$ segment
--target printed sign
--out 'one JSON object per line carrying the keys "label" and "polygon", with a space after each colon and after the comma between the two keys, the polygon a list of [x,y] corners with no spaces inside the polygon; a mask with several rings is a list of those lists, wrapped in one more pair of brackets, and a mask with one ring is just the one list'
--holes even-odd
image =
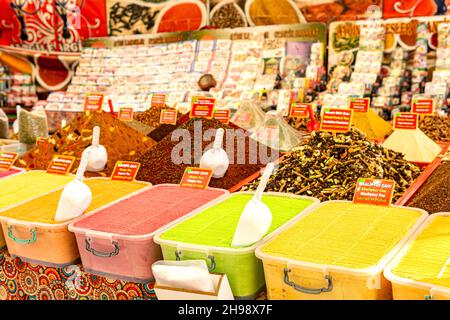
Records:
{"label": "printed sign", "polygon": [[72,156],[58,155],[54,155],[47,169],[47,173],[58,174],[63,175],[67,175],[71,169],[74,163],[76,158]]}
{"label": "printed sign", "polygon": [[389,206],[391,203],[393,195],[395,185],[395,181],[391,180],[372,179],[360,178],[357,182],[353,202],[358,203],[370,204],[374,205]]}
{"label": "printed sign", "polygon": [[213,118],[214,109],[215,105],[215,100],[214,98],[204,97],[200,97],[196,96],[198,97],[192,97],[191,103],[190,118],[194,118],[197,117],[211,119]]}
{"label": "printed sign", "polygon": [[126,161],[117,161],[115,165],[114,169],[111,175],[111,180],[129,181],[133,181],[135,178],[137,174],[140,167],[140,163],[136,162]]}
{"label": "printed sign", "polygon": [[174,109],[163,109],[161,110],[160,119],[160,124],[165,124],[176,125],[177,121],[177,111]]}
{"label": "printed sign", "polygon": [[350,101],[350,109],[351,109],[355,112],[359,112],[364,113],[368,112],[370,104],[370,98],[351,98]]}
{"label": "printed sign", "polygon": [[308,118],[309,115],[308,108],[311,107],[311,104],[305,103],[295,102],[295,101],[291,103],[291,105],[289,113],[289,117],[298,118]]}
{"label": "printed sign", "polygon": [[98,93],[90,93],[86,95],[85,100],[84,107],[84,111],[101,111],[103,106],[104,94]]}
{"label": "printed sign", "polygon": [[212,169],[207,169],[192,167],[187,167],[184,173],[180,183],[180,187],[184,187],[200,189],[206,189],[208,186],[212,176]]}
{"label": "printed sign", "polygon": [[414,113],[402,112],[400,112],[395,114],[394,121],[394,129],[408,129],[413,130],[417,129],[418,123],[418,115]]}
{"label": "printed sign", "polygon": [[153,94],[151,100],[151,107],[163,107],[165,106],[166,98],[166,94]]}
{"label": "printed sign", "polygon": [[214,113],[214,119],[216,119],[220,121],[225,124],[229,124],[230,118],[230,110],[228,109],[222,109],[220,110],[215,110]]}
{"label": "printed sign", "polygon": [[9,152],[0,152],[0,170],[10,170],[12,166],[17,159],[18,158],[18,154],[17,153]]}
{"label": "printed sign", "polygon": [[126,121],[132,121],[133,119],[134,109],[131,107],[121,107],[119,111],[118,118],[119,120]]}
{"label": "printed sign", "polygon": [[422,115],[433,115],[434,113],[434,107],[435,103],[434,99],[430,98],[424,99],[426,98],[415,98],[417,99],[413,99],[412,104],[411,112],[414,113]]}
{"label": "printed sign", "polygon": [[352,119],[353,111],[352,109],[327,108],[326,108],[325,107],[321,122],[320,129],[321,131],[340,132],[348,132],[350,129]]}

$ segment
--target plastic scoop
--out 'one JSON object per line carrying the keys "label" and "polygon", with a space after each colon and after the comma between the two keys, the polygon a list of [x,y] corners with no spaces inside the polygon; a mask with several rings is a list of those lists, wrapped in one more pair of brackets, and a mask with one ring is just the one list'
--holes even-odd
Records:
{"label": "plastic scoop", "polygon": [[260,240],[268,231],[272,222],[272,214],[270,210],[261,200],[264,191],[268,181],[274,169],[274,163],[269,163],[266,167],[256,191],[253,197],[246,205],[240,217],[232,242],[232,246],[248,246]]}
{"label": "plastic scoop", "polygon": [[222,178],[225,174],[229,166],[229,162],[228,155],[222,147],[223,145],[224,129],[219,128],[216,132],[213,148],[205,152],[202,156],[200,160],[200,168],[212,169],[212,178]]}
{"label": "plastic scoop", "polygon": [[100,127],[96,126],[93,129],[93,133],[92,144],[90,147],[86,148],[83,154],[89,152],[90,156],[88,158],[88,162],[86,170],[92,172],[98,172],[104,170],[107,162],[108,158],[107,152],[105,146],[99,145],[100,131]]}
{"label": "plastic scoop", "polygon": [[84,211],[88,208],[92,200],[92,193],[90,189],[83,181],[86,168],[89,156],[89,152],[84,152],[80,164],[77,170],[75,179],[67,184],[63,190],[60,198],[55,216],[55,221],[64,221],[72,219],[82,215]]}

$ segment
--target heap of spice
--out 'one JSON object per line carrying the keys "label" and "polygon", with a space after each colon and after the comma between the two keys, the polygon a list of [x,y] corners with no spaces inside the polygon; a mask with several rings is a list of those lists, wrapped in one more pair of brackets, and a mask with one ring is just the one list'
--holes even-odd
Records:
{"label": "heap of spice", "polygon": [[161,124],[160,121],[161,113],[163,109],[171,109],[166,104],[164,107],[160,106],[154,106],[142,113],[137,113],[133,119],[151,129],[147,135],[157,142],[161,141],[164,137],[168,135],[180,125],[183,121],[182,114],[177,112],[177,125]]}
{"label": "heap of spice", "polygon": [[222,29],[223,28],[230,28],[245,27],[246,23],[245,16],[242,11],[235,2],[227,2],[223,4],[219,3],[215,6],[218,6],[211,14],[210,22],[212,26]]}
{"label": "heap of spice", "polygon": [[117,119],[109,113],[87,112],[76,117],[74,121],[64,127],[57,130],[54,134],[26,153],[21,157],[17,163],[18,166],[28,169],[46,169],[54,155],[65,155],[77,157],[72,169],[72,173],[76,172],[83,151],[92,144],[93,127],[100,126],[100,144],[106,148],[108,155],[108,162],[105,170],[97,173],[90,172],[86,172],[86,176],[109,176],[117,160],[133,161],[153,147],[156,143],[150,138],[136,131]]}
{"label": "heap of spice", "polygon": [[421,208],[430,213],[445,212],[450,212],[450,193],[449,189],[450,183],[450,161],[443,161],[441,165],[435,169],[435,170],[427,180],[421,187],[416,194],[408,204],[408,206]]}
{"label": "heap of spice", "polygon": [[249,7],[249,12],[246,13],[250,15],[251,19],[256,26],[263,25],[286,24],[296,24],[301,23],[298,12],[295,8],[295,4],[288,0],[248,0],[252,1]]}
{"label": "heap of spice", "polygon": [[354,112],[353,115],[352,125],[358,129],[366,134],[369,139],[374,140],[380,140],[385,138],[391,133],[393,129],[389,122],[386,121],[377,115],[376,112],[370,109],[366,112]]}
{"label": "heap of spice", "polygon": [[433,140],[437,142],[446,142],[450,141],[450,116],[440,116],[434,115],[436,116],[429,116],[421,117],[419,124],[419,128],[429,137]]}
{"label": "heap of spice", "polygon": [[[235,129],[216,120],[198,119],[191,119],[181,126],[171,135],[167,136],[157,144],[155,148],[145,154],[137,161],[142,164],[137,176],[138,180],[147,181],[153,184],[170,183],[179,184],[186,168],[191,166],[198,167],[200,158],[214,140],[215,130],[210,131],[211,137],[203,137],[208,130],[222,128],[226,130],[223,145],[230,159],[230,165],[224,177],[219,179],[212,178],[209,184],[210,187],[229,189],[233,187],[262,168],[266,162],[275,160],[278,156],[277,152],[250,139],[242,129]],[[228,141],[230,136],[234,141]],[[267,154],[267,159],[262,158]],[[185,159],[179,161],[179,157]]]}
{"label": "heap of spice", "polygon": [[[271,176],[265,191],[285,192],[316,197],[322,201],[331,200],[352,200],[358,178],[390,179],[395,181],[394,201],[400,197],[414,180],[418,177],[421,171],[419,167],[406,161],[401,154],[382,147],[369,141],[363,133],[354,128],[346,133],[334,134],[326,132],[312,132],[310,137],[301,146],[296,148],[284,157],[275,173]],[[250,185],[245,187],[246,190],[254,190],[258,187],[259,179]]]}

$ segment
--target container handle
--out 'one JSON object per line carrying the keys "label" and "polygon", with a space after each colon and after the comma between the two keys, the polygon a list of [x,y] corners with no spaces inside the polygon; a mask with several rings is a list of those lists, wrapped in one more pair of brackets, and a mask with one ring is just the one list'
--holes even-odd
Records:
{"label": "container handle", "polygon": [[320,294],[324,292],[331,292],[333,289],[332,277],[329,275],[325,275],[324,277],[327,282],[328,286],[323,288],[317,289],[313,289],[307,288],[300,286],[289,280],[289,274],[290,270],[286,267],[284,270],[284,283],[292,287],[296,290],[306,294]]}
{"label": "container handle", "polygon": [[15,242],[21,244],[28,244],[35,243],[37,239],[36,230],[36,229],[30,229],[31,237],[30,239],[20,239],[16,237],[13,235],[12,226],[8,226],[8,237],[12,239]]}
{"label": "container handle", "polygon": [[90,252],[95,256],[105,258],[116,256],[119,254],[119,245],[117,241],[113,241],[112,243],[114,246],[114,251],[110,252],[101,252],[96,250],[92,248],[90,243],[91,239],[87,238],[85,239],[86,247],[86,251]]}
{"label": "container handle", "polygon": [[[216,264],[215,259],[213,255],[208,255],[208,259],[210,259],[210,266],[208,268],[209,272],[211,272],[216,269]],[[175,252],[176,261],[181,261],[181,251],[177,250]]]}

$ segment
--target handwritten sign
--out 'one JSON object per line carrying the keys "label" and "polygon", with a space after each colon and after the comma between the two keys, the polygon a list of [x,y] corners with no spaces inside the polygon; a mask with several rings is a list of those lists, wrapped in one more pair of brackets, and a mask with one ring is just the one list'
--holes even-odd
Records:
{"label": "handwritten sign", "polygon": [[85,100],[84,107],[84,111],[101,111],[103,106],[104,94],[98,93],[90,93],[86,95]]}
{"label": "handwritten sign", "polygon": [[214,98],[204,97],[192,97],[191,103],[190,118],[200,117],[201,118],[212,119],[213,117],[214,110],[215,104],[215,100]]}
{"label": "handwritten sign", "polygon": [[12,166],[17,159],[18,158],[18,154],[17,153],[9,152],[0,152],[0,170],[10,170]]}
{"label": "handwritten sign", "polygon": [[166,100],[166,94],[153,94],[151,98],[151,107],[164,107]]}
{"label": "handwritten sign", "polygon": [[370,204],[374,205],[389,206],[391,203],[393,195],[395,185],[395,181],[391,180],[372,179],[360,178],[357,182],[353,202],[356,203]]}
{"label": "handwritten sign", "polygon": [[163,109],[161,110],[160,119],[160,124],[165,124],[176,125],[177,121],[177,111],[174,109]]}
{"label": "handwritten sign", "polygon": [[355,112],[365,113],[368,112],[370,104],[370,98],[351,98],[350,101],[350,109],[351,109]]}
{"label": "handwritten sign", "polygon": [[394,121],[394,129],[406,129],[413,130],[417,129],[418,123],[418,115],[414,113],[402,112],[400,112],[395,114]]}
{"label": "handwritten sign", "polygon": [[185,187],[199,189],[206,189],[208,186],[212,176],[212,169],[207,169],[192,167],[187,167],[184,173],[180,183],[180,187]]}
{"label": "handwritten sign", "polygon": [[117,161],[111,175],[111,180],[128,181],[133,181],[135,178],[137,174],[140,167],[140,163],[136,162],[126,161]]}
{"label": "handwritten sign", "polygon": [[321,122],[320,129],[321,131],[340,132],[344,133],[349,131],[350,129],[352,119],[353,111],[352,109],[327,108],[326,108],[325,107]]}
{"label": "handwritten sign", "polygon": [[215,110],[214,113],[214,119],[216,119],[225,124],[229,124],[230,118],[230,110],[228,109],[223,109],[219,110]]}
{"label": "handwritten sign", "polygon": [[426,98],[416,98],[412,100],[411,112],[414,113],[422,115],[433,115],[434,113],[434,109],[435,103],[434,99],[430,98],[424,99]]}
{"label": "handwritten sign", "polygon": [[305,103],[295,102],[295,101],[291,103],[291,105],[289,113],[289,117],[298,118],[308,118],[308,113],[309,115],[308,108],[312,107],[311,106],[311,104]]}
{"label": "handwritten sign", "polygon": [[121,107],[119,111],[118,118],[119,120],[126,121],[132,121],[133,119],[134,109],[131,107]]}
{"label": "handwritten sign", "polygon": [[74,163],[76,158],[72,156],[58,155],[54,155],[47,169],[47,173],[57,174],[62,175],[67,175],[71,169]]}

